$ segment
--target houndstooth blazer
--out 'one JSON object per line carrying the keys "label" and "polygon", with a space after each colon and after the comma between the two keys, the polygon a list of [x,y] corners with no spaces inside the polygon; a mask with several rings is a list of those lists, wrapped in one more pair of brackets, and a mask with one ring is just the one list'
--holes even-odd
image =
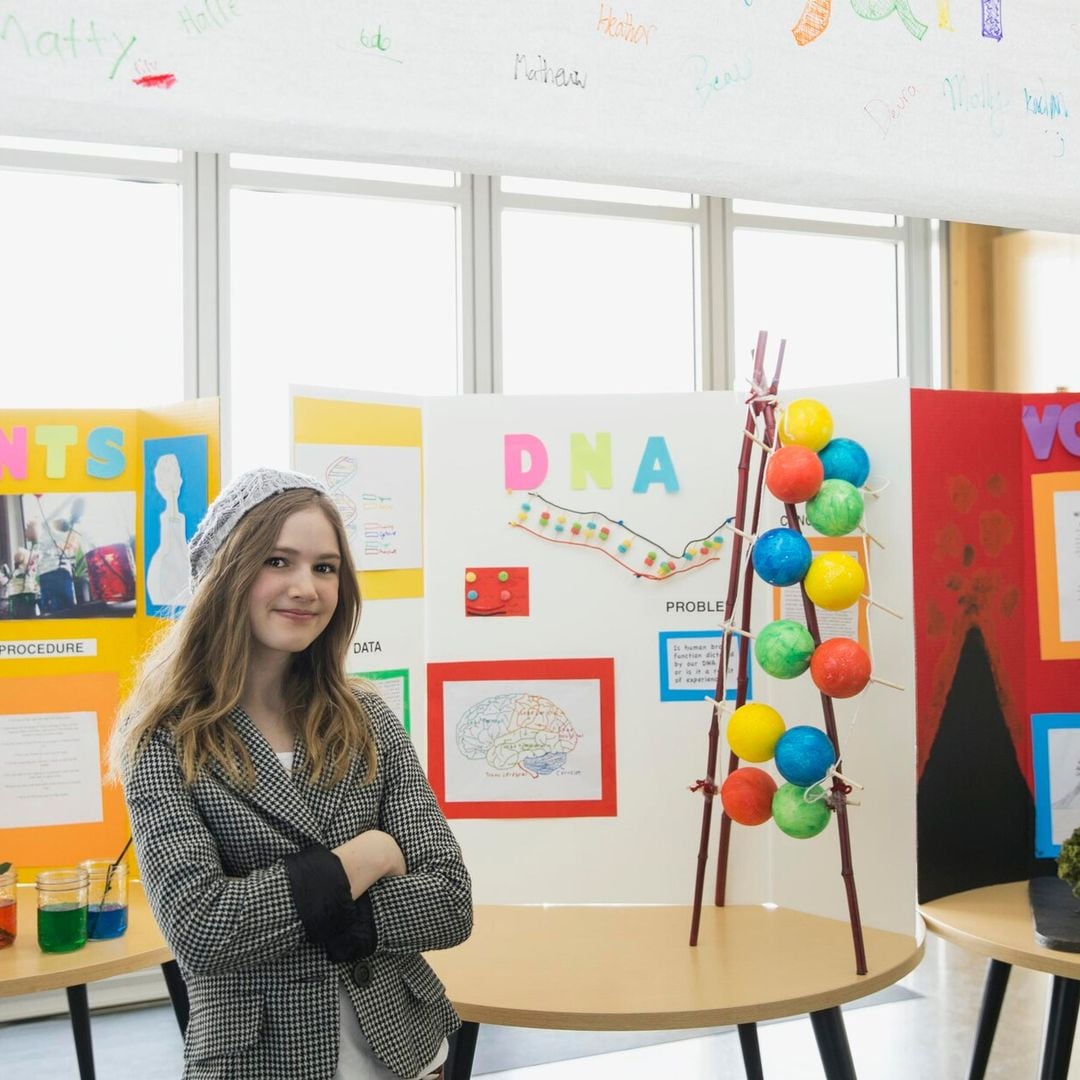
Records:
{"label": "houndstooth blazer", "polygon": [[[365,693],[359,696],[375,730],[378,762],[375,781],[364,785],[365,764],[355,760],[345,781],[329,789],[308,783],[303,746],[298,740],[292,777],[246,714],[238,708],[229,715],[251,755],[258,781],[252,790],[239,790],[220,767],[211,764],[190,788],[184,784],[169,732],[158,728],[125,779],[125,791],[143,883],[153,913],[187,981],[191,1009],[184,1047],[184,1080],[332,1080],[339,1050],[338,982],[343,980],[365,1033],[378,1057],[400,1077],[416,1077],[459,1022],[439,980],[419,952],[453,946],[468,937],[472,924],[471,885],[460,852],[399,721],[377,696]],[[407,874],[378,880],[367,892],[377,940],[374,954],[357,962],[331,961],[324,946],[311,941],[299,914],[287,872],[287,861],[314,845],[330,849],[372,827],[393,835],[404,855]]]}

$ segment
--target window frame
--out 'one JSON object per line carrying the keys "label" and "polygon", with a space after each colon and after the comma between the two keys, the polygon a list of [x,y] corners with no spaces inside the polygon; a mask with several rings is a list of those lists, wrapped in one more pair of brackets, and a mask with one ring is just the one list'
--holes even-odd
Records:
{"label": "window frame", "polygon": [[[457,223],[458,269],[457,383],[460,393],[498,393],[502,384],[501,211],[516,209],[690,224],[693,230],[695,389],[714,390],[732,387],[734,286],[733,239],[736,228],[873,239],[894,244],[896,256],[898,372],[917,386],[948,385],[946,305],[939,303],[948,286],[942,226],[926,219],[901,218],[892,226],[832,222],[734,211],[732,199],[694,195],[691,207],[683,208],[502,191],[498,175],[459,174],[454,187],[233,167],[227,154],[182,150],[176,163],[43,150],[0,148],[0,169],[43,171],[149,182],[179,183],[182,193],[184,382],[186,397],[228,396],[230,383],[229,207],[232,188],[432,202],[453,206]],[[223,429],[223,471],[229,472],[229,432]],[[223,425],[227,425],[228,407],[222,407]]]}

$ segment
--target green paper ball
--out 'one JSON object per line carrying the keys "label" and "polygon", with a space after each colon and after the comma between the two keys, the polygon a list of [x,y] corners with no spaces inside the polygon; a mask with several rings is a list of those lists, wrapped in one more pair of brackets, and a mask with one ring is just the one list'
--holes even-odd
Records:
{"label": "green paper ball", "polygon": [[759,665],[770,676],[781,679],[794,678],[806,671],[815,648],[813,639],[806,627],[793,620],[777,620],[767,625],[758,633],[754,645],[754,655]]}
{"label": "green paper ball", "polygon": [[[807,789],[790,783],[786,783],[779,787],[773,798],[772,807],[774,821],[785,834],[796,839],[809,839],[823,831],[829,822],[830,811],[823,798],[812,802],[806,802],[803,795]],[[820,785],[816,785],[811,789],[815,795],[820,790]]]}
{"label": "green paper ball", "polygon": [[858,527],[863,517],[864,505],[862,495],[851,483],[840,479],[831,479],[823,482],[817,494],[806,503],[806,516],[812,527],[824,536],[840,536],[848,534]]}

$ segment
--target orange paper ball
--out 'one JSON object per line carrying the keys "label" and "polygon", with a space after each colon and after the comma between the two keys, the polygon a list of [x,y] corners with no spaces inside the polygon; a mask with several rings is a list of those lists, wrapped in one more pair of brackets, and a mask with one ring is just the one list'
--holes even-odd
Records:
{"label": "orange paper ball", "polygon": [[765,476],[765,483],[771,493],[783,503],[795,503],[804,502],[812,498],[818,493],[824,478],[824,467],[818,455],[804,446],[790,445],[778,449],[770,457]]}
{"label": "orange paper ball", "polygon": [[728,816],[739,825],[753,826],[762,824],[772,818],[772,801],[778,784],[766,771],[752,767],[742,767],[731,772],[721,787],[720,794],[723,807]]}
{"label": "orange paper ball", "polygon": [[832,698],[848,698],[859,694],[869,682],[871,671],[871,662],[867,653],[858,642],[848,638],[835,638],[824,642],[815,649],[810,662],[811,678],[821,692]]}

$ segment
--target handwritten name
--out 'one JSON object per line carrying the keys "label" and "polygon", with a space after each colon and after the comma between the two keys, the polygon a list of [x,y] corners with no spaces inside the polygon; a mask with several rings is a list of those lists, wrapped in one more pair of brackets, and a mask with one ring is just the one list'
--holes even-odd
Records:
{"label": "handwritten name", "polygon": [[698,69],[695,84],[695,92],[700,106],[704,107],[715,93],[721,92],[742,82],[748,81],[752,75],[752,66],[749,59],[730,65],[722,71],[714,72],[713,66],[705,56],[695,55],[688,58],[688,62]]}
{"label": "handwritten name", "polygon": [[1026,112],[1034,116],[1045,117],[1052,120],[1060,118],[1068,118],[1069,112],[1065,104],[1064,97],[1061,93],[1048,93],[1043,82],[1041,91],[1035,92],[1025,86],[1023,90],[1024,95]]}
{"label": "handwritten name", "polygon": [[1003,94],[994,87],[989,74],[983,75],[976,86],[969,83],[966,74],[956,73],[945,78],[943,84],[943,95],[954,113],[965,112],[987,115],[991,132],[996,136],[1000,136],[1004,129],[1003,114],[1007,107]]}
{"label": "handwritten name", "polygon": [[900,119],[906,109],[908,104],[917,94],[917,88],[913,85],[909,85],[900,91],[899,95],[895,102],[891,104],[879,98],[872,99],[864,105],[864,110],[868,116],[872,120],[882,133],[883,138],[887,136],[892,123]]}
{"label": "handwritten name", "polygon": [[196,4],[194,11],[187,5],[176,13],[187,34],[198,36],[212,29],[223,29],[238,17],[238,0],[203,0],[202,11]]}
{"label": "handwritten name", "polygon": [[574,69],[552,66],[544,56],[537,54],[535,66],[530,67],[527,54],[515,53],[514,80],[524,79],[531,82],[540,82],[548,85],[586,89],[587,74]]}
{"label": "handwritten name", "polygon": [[655,24],[646,25],[642,23],[636,24],[631,13],[624,13],[622,20],[616,17],[612,6],[608,4],[605,11],[605,4],[600,2],[600,15],[596,29],[607,36],[623,40],[632,45],[644,44],[648,46],[650,33],[656,30]]}
{"label": "handwritten name", "polygon": [[364,55],[377,57],[397,63],[404,63],[401,59],[389,55],[392,42],[390,37],[380,24],[373,33],[366,28],[361,28],[359,35],[359,47],[340,45],[338,47],[343,49]]}
{"label": "handwritten name", "polygon": [[108,60],[115,57],[106,77],[113,80],[120,65],[138,40],[133,34],[126,40],[114,32],[106,38],[99,34],[94,21],[88,20],[88,29],[82,29],[76,19],[72,18],[63,30],[46,29],[34,34],[28,34],[16,16],[9,13],[0,24],[0,44],[21,44],[24,54],[30,59],[45,59],[54,58],[62,62],[83,60],[86,56]]}

